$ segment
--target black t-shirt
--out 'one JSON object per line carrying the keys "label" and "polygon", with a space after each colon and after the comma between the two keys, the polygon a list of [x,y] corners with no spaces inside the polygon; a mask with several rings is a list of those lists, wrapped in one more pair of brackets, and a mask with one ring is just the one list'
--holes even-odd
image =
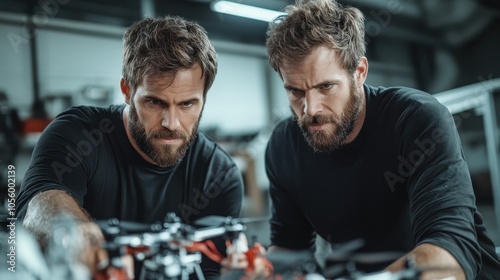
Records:
{"label": "black t-shirt", "polygon": [[367,107],[364,124],[356,139],[342,148],[329,153],[317,153],[308,145],[295,121],[289,118],[281,122],[275,127],[266,151],[266,170],[271,183],[270,192],[273,205],[273,216],[271,222],[271,241],[273,245],[294,249],[313,248],[316,233],[333,245],[343,244],[356,239],[364,239],[364,246],[358,251],[365,252],[409,251],[419,244],[432,243],[449,251],[463,267],[468,279],[500,279],[500,264],[494,252],[494,245],[486,235],[481,216],[477,211],[469,172],[462,153],[460,140],[452,117],[446,108],[429,94],[408,88],[377,88],[364,85]]}
{"label": "black t-shirt", "polygon": [[[122,115],[125,105],[113,105],[106,108],[90,107],[74,107],[60,114],[45,130],[41,136],[33,153],[31,164],[24,178],[18,198],[18,209],[20,218],[24,217],[29,200],[37,193],[50,189],[61,189],[71,194],[90,215],[93,219],[100,220],[112,218],[143,223],[153,223],[164,220],[167,213],[176,213],[184,223],[190,223],[204,216],[213,215],[239,217],[240,213],[243,193],[243,181],[239,170],[228,154],[200,131],[181,162],[171,168],[164,168],[151,164],[143,159],[130,143],[125,130]],[[218,267],[204,260],[202,264],[206,272],[212,268],[211,273],[218,273]]]}

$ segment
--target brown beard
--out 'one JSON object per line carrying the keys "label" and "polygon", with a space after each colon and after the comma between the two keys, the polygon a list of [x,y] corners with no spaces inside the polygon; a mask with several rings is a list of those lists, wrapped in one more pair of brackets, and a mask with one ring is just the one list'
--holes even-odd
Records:
{"label": "brown beard", "polygon": [[[148,156],[157,165],[163,167],[170,167],[179,163],[184,157],[188,149],[196,138],[199,123],[201,115],[195,124],[190,135],[177,131],[173,131],[166,129],[159,131],[152,131],[146,133],[144,126],[140,123],[135,105],[132,101],[130,108],[130,115],[129,127],[133,138],[142,152]],[[183,140],[181,146],[176,149],[169,145],[159,146],[153,144],[152,139],[157,138],[168,138],[179,138]]]}
{"label": "brown beard", "polygon": [[[309,116],[305,114],[299,119],[292,108],[292,116],[296,119],[307,142],[313,148],[315,152],[331,152],[342,147],[349,134],[353,131],[355,124],[361,110],[363,94],[355,87],[354,80],[351,79],[350,84],[350,96],[345,111],[339,116],[333,113],[328,115],[321,115]],[[335,128],[334,132],[330,134],[324,131],[309,131],[307,127],[310,125],[322,125],[328,123],[334,124]]]}

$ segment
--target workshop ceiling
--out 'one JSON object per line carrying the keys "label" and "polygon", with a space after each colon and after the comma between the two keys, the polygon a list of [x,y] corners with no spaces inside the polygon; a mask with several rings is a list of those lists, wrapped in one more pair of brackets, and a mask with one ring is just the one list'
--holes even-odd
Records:
{"label": "workshop ceiling", "polygon": [[[27,0],[23,1],[15,0],[2,0],[0,11],[19,13],[27,13],[30,6],[34,12],[41,12],[45,9],[49,15],[57,18],[113,25],[126,27],[146,14],[163,15],[167,14],[178,15],[196,21],[206,28],[211,38],[240,43],[259,45],[264,45],[267,26],[265,22],[217,13],[211,10],[210,5],[215,0]],[[500,4],[494,0],[378,0],[340,0],[342,4],[358,7],[365,13],[367,26],[367,35],[375,34],[377,38],[396,37],[422,44],[460,44],[477,36],[498,14]],[[231,0],[235,2],[276,10],[282,10],[285,6],[294,2],[294,0]]]}

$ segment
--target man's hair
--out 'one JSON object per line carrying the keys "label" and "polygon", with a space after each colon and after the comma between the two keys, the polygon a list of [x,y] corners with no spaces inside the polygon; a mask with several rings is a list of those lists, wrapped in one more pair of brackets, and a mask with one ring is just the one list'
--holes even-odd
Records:
{"label": "man's hair", "polygon": [[343,7],[334,0],[296,0],[296,4],[287,6],[284,11],[288,14],[279,17],[270,23],[267,33],[267,48],[269,60],[272,67],[279,73],[279,68],[285,62],[297,62],[302,60],[318,46],[324,45],[336,50],[340,59],[340,65],[350,73],[354,73],[360,58],[365,55],[365,41],[364,16],[360,10],[352,7]]}
{"label": "man's hair", "polygon": [[211,86],[217,73],[217,60],[216,53],[213,46],[210,41],[204,28],[194,22],[189,21],[177,16],[166,16],[155,18],[145,18],[133,24],[127,31],[124,36],[124,50],[122,74],[129,86],[134,92],[141,84],[144,77],[148,76],[171,75],[172,78],[181,70],[189,69],[197,63],[200,65],[202,72],[201,78],[205,77],[204,86],[204,98]]}

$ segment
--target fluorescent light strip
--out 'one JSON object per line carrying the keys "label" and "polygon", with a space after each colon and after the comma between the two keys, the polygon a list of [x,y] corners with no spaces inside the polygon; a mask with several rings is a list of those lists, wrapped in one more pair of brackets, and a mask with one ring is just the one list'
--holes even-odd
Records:
{"label": "fluorescent light strip", "polygon": [[285,14],[285,13],[267,9],[236,3],[228,1],[217,1],[212,3],[211,7],[213,11],[242,17],[269,22],[273,20],[277,17]]}

